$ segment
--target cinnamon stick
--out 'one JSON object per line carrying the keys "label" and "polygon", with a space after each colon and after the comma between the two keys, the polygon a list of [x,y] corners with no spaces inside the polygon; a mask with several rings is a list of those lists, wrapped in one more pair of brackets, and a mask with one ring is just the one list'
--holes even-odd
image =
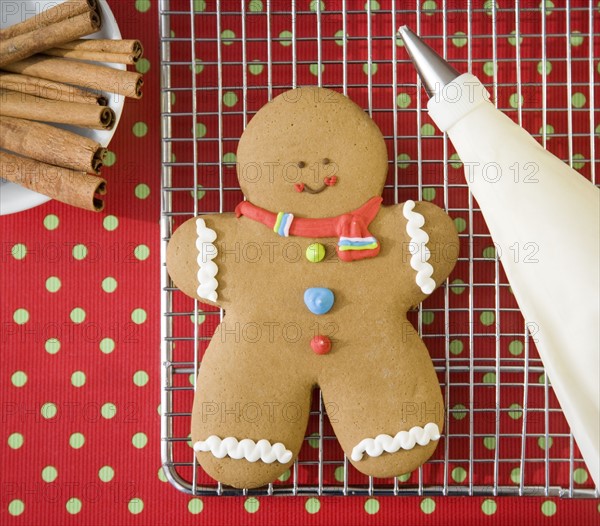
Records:
{"label": "cinnamon stick", "polygon": [[68,102],[74,102],[107,106],[108,102],[106,97],[100,94],[92,92],[70,85],[26,75],[0,72],[0,87],[9,90],[32,95],[45,99]]}
{"label": "cinnamon stick", "polygon": [[0,178],[4,179],[67,204],[92,211],[101,211],[104,207],[103,197],[106,193],[106,181],[98,176],[88,174],[82,171],[76,171],[51,165],[0,151]]}
{"label": "cinnamon stick", "polygon": [[72,84],[96,91],[110,92],[137,99],[141,98],[142,94],[141,89],[143,85],[142,75],[138,73],[114,69],[109,67],[63,58],[46,57],[37,55],[3,67],[3,69],[14,73],[19,73],[50,80]]}
{"label": "cinnamon stick", "polygon": [[69,50],[84,51],[132,55],[137,60],[143,56],[143,46],[139,40],[121,40],[99,39],[80,39],[55,46],[60,49]]}
{"label": "cinnamon stick", "polygon": [[7,150],[26,157],[53,165],[94,174],[98,174],[102,166],[106,150],[97,142],[81,135],[46,124],[4,116],[0,116],[0,148]]}
{"label": "cinnamon stick", "polygon": [[87,12],[99,12],[96,0],[67,0],[21,22],[0,30],[0,39],[2,41],[40,29]]}
{"label": "cinnamon stick", "polygon": [[66,19],[54,24],[37,29],[31,32],[0,40],[0,67],[31,56],[39,52],[53,47],[60,43],[67,42],[98,31],[101,26],[100,14],[96,12],[91,11]]}
{"label": "cinnamon stick", "polygon": [[69,50],[57,48],[52,48],[42,51],[43,54],[48,56],[61,57],[80,60],[108,63],[114,63],[130,65],[136,64],[137,60],[133,54],[110,53],[97,51],[91,51]]}
{"label": "cinnamon stick", "polygon": [[0,115],[30,120],[65,124],[96,129],[112,129],[116,119],[114,111],[110,108],[93,105],[58,101],[54,101],[8,90],[0,89]]}

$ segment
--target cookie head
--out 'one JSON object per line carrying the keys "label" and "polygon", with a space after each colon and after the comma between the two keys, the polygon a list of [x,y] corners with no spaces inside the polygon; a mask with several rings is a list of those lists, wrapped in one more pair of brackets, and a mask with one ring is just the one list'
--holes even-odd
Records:
{"label": "cookie head", "polygon": [[361,206],[370,198],[381,194],[387,174],[387,150],[381,132],[373,120],[356,104],[338,92],[318,87],[303,87],[285,92],[261,108],[249,123],[240,140],[237,153],[239,182],[246,198],[259,207],[275,212],[283,211],[307,217],[323,217],[345,213]]}

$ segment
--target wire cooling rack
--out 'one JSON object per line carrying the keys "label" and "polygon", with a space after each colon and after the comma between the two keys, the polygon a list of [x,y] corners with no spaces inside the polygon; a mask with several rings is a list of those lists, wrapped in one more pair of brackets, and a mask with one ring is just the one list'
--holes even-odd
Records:
{"label": "wire cooling rack", "polygon": [[[243,494],[365,494],[558,495],[567,497],[598,496],[548,381],[535,347],[535,324],[528,326],[521,316],[497,257],[500,250],[514,250],[513,257],[535,257],[535,247],[520,255],[516,247],[495,247],[463,179],[461,163],[448,140],[433,127],[425,109],[426,99],[396,31],[399,26],[407,23],[461,71],[471,71],[485,82],[497,106],[532,133],[542,144],[595,182],[595,158],[599,131],[594,106],[600,71],[596,47],[600,14],[593,2],[486,1],[242,0],[159,0],[162,88],[162,353],[162,464],[171,483],[181,491],[198,495]],[[385,134],[391,162],[384,197],[387,204],[416,198],[434,201],[453,217],[461,239],[461,257],[450,279],[411,318],[428,346],[440,380],[447,409],[444,434],[432,459],[415,472],[392,479],[374,479],[361,475],[348,463],[330,428],[319,393],[315,393],[305,444],[293,469],[265,489],[237,491],[213,482],[196,463],[189,436],[190,417],[197,367],[222,313],[202,307],[174,288],[165,269],[165,248],[173,230],[192,215],[230,211],[242,198],[235,175],[236,146],[243,127],[262,104],[288,88],[314,83],[344,92],[369,112]]]}

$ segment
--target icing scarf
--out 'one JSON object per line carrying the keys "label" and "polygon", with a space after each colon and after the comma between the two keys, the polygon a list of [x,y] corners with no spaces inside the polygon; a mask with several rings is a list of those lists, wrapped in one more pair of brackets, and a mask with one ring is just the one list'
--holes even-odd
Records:
{"label": "icing scarf", "polygon": [[376,238],[372,236],[368,230],[368,226],[376,216],[381,206],[382,197],[373,197],[362,206],[354,211],[337,216],[325,218],[294,218],[293,214],[281,212],[276,214],[256,206],[248,201],[244,201],[238,204],[235,210],[236,217],[244,216],[264,224],[278,234],[285,237],[291,235],[312,238],[339,237],[336,249],[340,259],[347,262],[374,257],[379,253],[380,245]]}

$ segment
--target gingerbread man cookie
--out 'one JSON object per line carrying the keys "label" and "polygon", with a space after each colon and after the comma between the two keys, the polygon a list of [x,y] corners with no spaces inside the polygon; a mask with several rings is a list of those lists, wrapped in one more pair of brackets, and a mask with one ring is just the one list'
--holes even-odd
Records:
{"label": "gingerbread man cookie", "polygon": [[309,415],[312,390],[319,386],[336,435],[351,463],[361,472],[378,477],[396,476],[414,470],[433,454],[441,434],[445,413],[438,380],[426,347],[406,317],[406,312],[421,302],[447,278],[457,259],[458,239],[452,220],[439,208],[430,203],[409,201],[395,206],[383,206],[381,197],[388,170],[388,155],[381,131],[365,112],[346,97],[328,89],[306,87],[285,92],[263,107],[251,120],[241,138],[237,153],[239,182],[246,199],[231,213],[192,218],[176,230],[168,246],[167,266],[174,283],[189,296],[224,309],[225,314],[208,347],[200,367],[192,417],[192,442],[199,462],[209,475],[225,484],[241,488],[259,487],[274,480],[292,465],[302,445]]}

